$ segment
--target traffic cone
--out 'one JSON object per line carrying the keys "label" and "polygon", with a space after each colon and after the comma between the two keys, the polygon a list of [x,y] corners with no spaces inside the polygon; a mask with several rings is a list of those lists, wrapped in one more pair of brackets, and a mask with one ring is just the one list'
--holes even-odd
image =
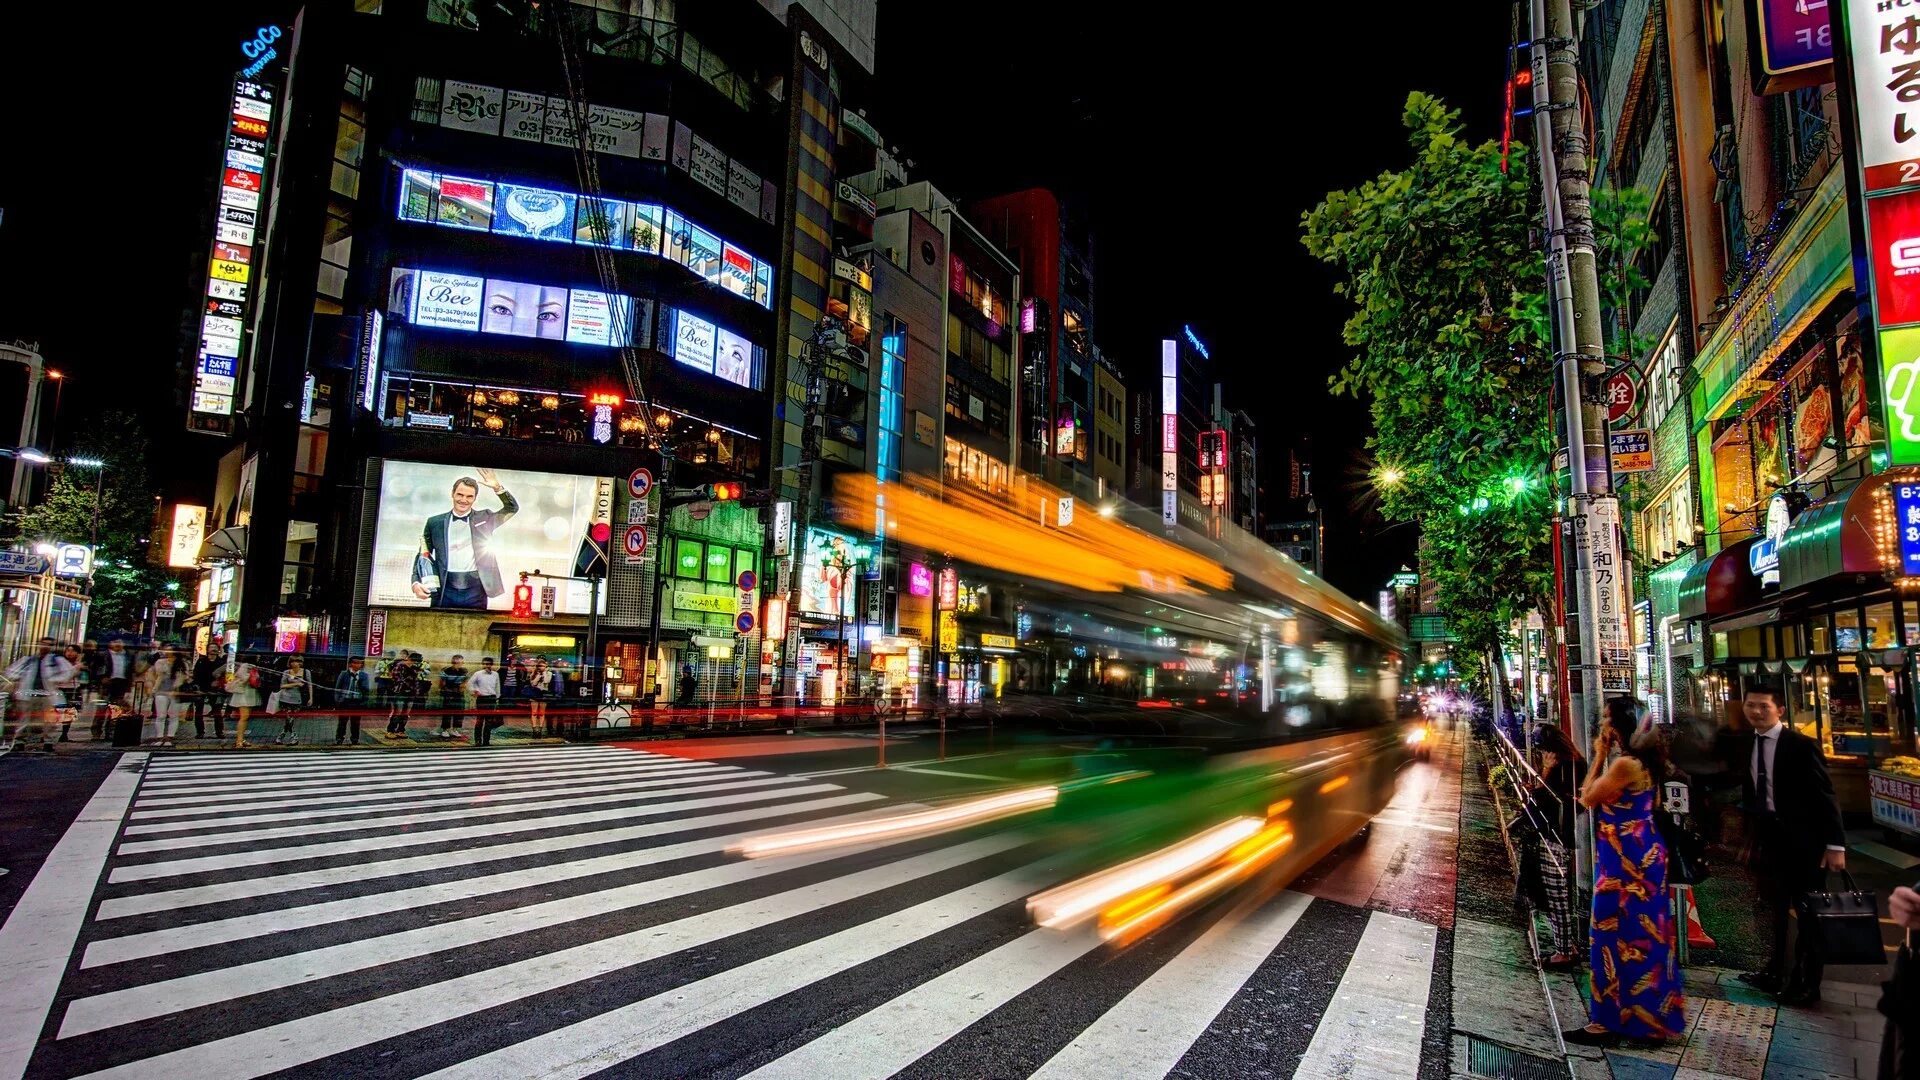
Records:
{"label": "traffic cone", "polygon": [[1694,897],[1694,892],[1691,886],[1684,886],[1686,906],[1686,929],[1689,948],[1716,948],[1716,942],[1704,929]]}

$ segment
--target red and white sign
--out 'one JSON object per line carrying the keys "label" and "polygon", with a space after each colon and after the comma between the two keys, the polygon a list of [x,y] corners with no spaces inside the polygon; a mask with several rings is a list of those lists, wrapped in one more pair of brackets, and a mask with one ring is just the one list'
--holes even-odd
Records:
{"label": "red and white sign", "polygon": [[1607,410],[1607,419],[1610,424],[1620,422],[1636,411],[1638,392],[1637,384],[1627,372],[1619,372],[1609,377],[1605,387]]}
{"label": "red and white sign", "polygon": [[638,563],[646,550],[648,542],[647,526],[643,525],[630,525],[625,528],[623,535],[623,548],[628,564]]}
{"label": "red and white sign", "polygon": [[1877,316],[1882,326],[1920,322],[1920,190],[1867,199],[1870,241],[1873,253],[1873,273]]}
{"label": "red and white sign", "polygon": [[366,656],[381,656],[385,650],[385,636],[387,628],[388,614],[385,609],[376,609],[369,612],[366,648]]}
{"label": "red and white sign", "polygon": [[1920,182],[1920,23],[1906,4],[1874,0],[1845,0],[1853,84],[1859,127],[1859,152],[1865,190],[1870,193]]}
{"label": "red and white sign", "polygon": [[632,499],[645,499],[650,492],[655,479],[649,469],[643,468],[637,468],[631,473],[629,479],[629,492]]}

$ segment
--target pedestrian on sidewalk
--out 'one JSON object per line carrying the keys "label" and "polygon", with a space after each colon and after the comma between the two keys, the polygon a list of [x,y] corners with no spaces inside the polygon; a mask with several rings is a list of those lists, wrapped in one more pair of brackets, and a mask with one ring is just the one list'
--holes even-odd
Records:
{"label": "pedestrian on sidewalk", "polygon": [[464,717],[461,712],[465,703],[466,686],[471,674],[464,665],[463,655],[455,654],[439,674],[439,691],[442,714],[440,722],[440,739],[450,740],[461,736]]}
{"label": "pedestrian on sidewalk", "polygon": [[1793,951],[1789,953],[1790,915],[1801,896],[1824,887],[1827,872],[1846,870],[1846,839],[1837,798],[1817,742],[1783,724],[1781,692],[1774,686],[1755,682],[1745,686],[1741,708],[1749,729],[1745,732],[1723,731],[1719,744],[1722,755],[1743,779],[1743,799],[1753,843],[1752,864],[1759,887],[1774,917],[1770,959],[1762,970],[1737,976],[1744,984],[1777,995],[1781,1005],[1809,1006],[1819,1002],[1824,968],[1816,933],[1793,933]]}
{"label": "pedestrian on sidewalk", "polygon": [[220,667],[217,654],[210,652],[194,659],[192,667],[191,684],[194,694],[193,701],[193,717],[197,738],[206,738],[205,722],[210,713],[215,723],[215,738],[220,739],[222,735],[216,683]]}
{"label": "pedestrian on sidewalk", "polygon": [[1561,728],[1552,724],[1542,724],[1537,729],[1535,743],[1539,750],[1541,786],[1532,794],[1551,827],[1550,834],[1541,836],[1538,860],[1538,893],[1553,932],[1553,948],[1543,963],[1551,970],[1567,970],[1578,966],[1577,928],[1570,885],[1577,794],[1587,777],[1586,763]]}
{"label": "pedestrian on sidewalk", "polygon": [[148,670],[147,677],[151,687],[157,729],[156,737],[159,746],[172,747],[187,705],[188,684],[191,674],[184,656],[176,650],[166,649]]}
{"label": "pedestrian on sidewalk", "polygon": [[69,680],[71,687],[63,694],[64,703],[60,710],[61,726],[60,742],[70,742],[70,729],[84,703],[87,692],[87,672],[84,666],[84,655],[77,644],[70,643],[65,647],[63,655],[72,670]]}
{"label": "pedestrian on sidewalk", "polygon": [[1886,1017],[1877,1074],[1880,1080],[1920,1080],[1920,971],[1917,967],[1910,940],[1912,930],[1920,929],[1920,892],[1902,885],[1891,892],[1888,903],[1890,920],[1908,933],[1894,960],[1892,976],[1883,986],[1883,993],[1877,1009]]}
{"label": "pedestrian on sidewalk", "polygon": [[474,673],[467,685],[473,694],[475,710],[473,743],[477,746],[490,746],[492,729],[501,694],[501,682],[492,657],[483,657],[480,670]]}
{"label": "pedestrian on sidewalk", "polygon": [[403,650],[390,669],[389,676],[391,688],[391,709],[385,733],[388,739],[403,739],[407,737],[407,727],[416,699],[422,692],[422,674],[415,661],[416,654]]}
{"label": "pedestrian on sidewalk", "polygon": [[282,672],[274,695],[277,708],[282,716],[283,728],[278,740],[283,745],[298,745],[298,740],[295,733],[295,715],[309,704],[312,699],[311,685],[308,679],[303,660],[297,657],[289,660],[286,670]]}
{"label": "pedestrian on sidewalk", "polygon": [[523,684],[522,691],[529,704],[529,723],[534,733],[542,735],[550,734],[547,724],[547,703],[551,694],[551,682],[548,662],[545,657],[537,657]]}
{"label": "pedestrian on sidewalk", "polygon": [[334,704],[337,712],[335,745],[346,745],[349,741],[356,746],[361,740],[360,724],[362,711],[365,707],[372,691],[372,682],[361,657],[350,657],[346,667],[337,677],[334,687]]}
{"label": "pedestrian on sidewalk", "polygon": [[1682,1035],[1686,1014],[1682,982],[1673,958],[1675,931],[1667,891],[1667,852],[1654,819],[1664,767],[1664,748],[1638,700],[1616,697],[1607,702],[1607,722],[1595,738],[1591,759],[1593,766],[1579,801],[1593,813],[1595,840],[1590,946],[1591,992],[1589,1025],[1562,1033],[1568,1043],[1607,1047],[1629,1040],[1658,1043]]}
{"label": "pedestrian on sidewalk", "polygon": [[43,637],[38,642],[36,651],[17,660],[3,674],[11,692],[6,725],[0,725],[0,744],[7,744],[17,737],[24,745],[28,728],[36,726],[45,749],[51,753],[51,726],[65,700],[65,692],[73,683],[74,672],[63,656],[56,652],[56,640],[51,637]]}
{"label": "pedestrian on sidewalk", "polygon": [[246,744],[247,725],[252,711],[262,705],[262,686],[268,676],[261,667],[236,659],[227,674],[228,707],[233,711],[236,727],[236,748],[244,748]]}

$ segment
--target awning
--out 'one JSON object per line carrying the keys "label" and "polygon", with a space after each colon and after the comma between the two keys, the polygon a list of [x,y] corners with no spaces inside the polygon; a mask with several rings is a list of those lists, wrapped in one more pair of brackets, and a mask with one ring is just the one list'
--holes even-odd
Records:
{"label": "awning", "polygon": [[218,530],[206,537],[198,554],[197,560],[201,565],[243,561],[247,548],[248,530],[247,526],[234,526]]}
{"label": "awning", "polygon": [[[1892,543],[1894,566],[1889,567],[1882,555],[1882,532],[1896,527],[1892,519],[1892,493],[1886,489],[1896,483],[1920,483],[1920,469],[1909,467],[1889,470],[1869,477],[1808,507],[1790,524],[1780,548],[1781,590],[1799,589],[1845,575],[1868,574],[1881,581],[1888,570],[1898,571],[1898,542]],[[1887,541],[1897,540],[1889,533]]]}
{"label": "awning", "polygon": [[1749,568],[1749,552],[1757,538],[1748,538],[1732,545],[1690,568],[1678,588],[1678,614],[1683,620],[1732,614],[1757,606],[1763,599],[1759,578]]}

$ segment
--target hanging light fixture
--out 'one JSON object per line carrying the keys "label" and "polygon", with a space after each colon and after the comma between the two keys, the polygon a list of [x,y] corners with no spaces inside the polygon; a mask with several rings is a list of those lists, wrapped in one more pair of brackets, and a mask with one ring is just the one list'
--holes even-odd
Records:
{"label": "hanging light fixture", "polygon": [[655,420],[656,426],[663,430],[669,428],[672,423],[672,418],[668,413],[662,412],[656,415]]}
{"label": "hanging light fixture", "polygon": [[485,392],[481,390],[474,390],[470,396],[470,402],[475,405],[484,405],[488,403],[488,398]]}
{"label": "hanging light fixture", "polygon": [[483,422],[487,430],[497,432],[503,430],[505,425],[504,421],[499,415],[488,415]]}
{"label": "hanging light fixture", "polygon": [[557,410],[560,406],[560,399],[558,395],[549,394],[542,397],[541,404],[543,408],[550,411]]}
{"label": "hanging light fixture", "polygon": [[517,406],[520,402],[520,394],[515,391],[507,390],[505,391],[499,391],[495,396],[498,403],[505,406]]}

